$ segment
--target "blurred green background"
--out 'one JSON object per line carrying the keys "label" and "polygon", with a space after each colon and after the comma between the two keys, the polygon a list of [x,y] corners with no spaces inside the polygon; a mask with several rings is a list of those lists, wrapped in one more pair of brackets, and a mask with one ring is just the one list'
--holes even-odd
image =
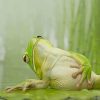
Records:
{"label": "blurred green background", "polygon": [[33,35],[41,35],[48,39],[49,40],[54,44],[54,46],[61,48],[65,50],[69,50],[81,53],[85,55],[89,58],[92,65],[94,71],[98,74],[100,74],[100,22],[100,0],[0,0],[0,88],[3,88],[9,85],[13,85],[22,81],[28,78],[36,78],[35,74],[32,71],[22,60],[22,56],[29,40],[31,39]]}

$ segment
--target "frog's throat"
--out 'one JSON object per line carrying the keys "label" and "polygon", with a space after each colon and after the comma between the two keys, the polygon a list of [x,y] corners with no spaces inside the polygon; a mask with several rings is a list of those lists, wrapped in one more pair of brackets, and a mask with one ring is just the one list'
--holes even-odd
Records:
{"label": "frog's throat", "polygon": [[[38,42],[39,44],[40,39],[43,39],[41,38],[36,38],[36,41],[33,46],[32,51],[33,51],[32,54],[32,59],[33,57],[32,62],[33,68],[32,68],[39,78],[42,79],[42,73],[41,68],[42,64],[39,66],[36,65],[35,58],[35,51],[37,48]],[[39,56],[38,57],[39,59]]]}

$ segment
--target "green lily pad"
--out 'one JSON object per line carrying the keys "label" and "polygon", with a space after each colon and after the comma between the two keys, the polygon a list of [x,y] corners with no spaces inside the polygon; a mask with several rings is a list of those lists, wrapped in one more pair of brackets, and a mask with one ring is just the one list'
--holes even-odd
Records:
{"label": "green lily pad", "polygon": [[37,90],[29,90],[25,92],[21,91],[14,91],[10,93],[6,93],[5,91],[1,91],[0,94],[0,100],[100,100],[100,90],[86,90],[86,89],[79,91],[69,91],[63,90],[47,89],[39,89]]}

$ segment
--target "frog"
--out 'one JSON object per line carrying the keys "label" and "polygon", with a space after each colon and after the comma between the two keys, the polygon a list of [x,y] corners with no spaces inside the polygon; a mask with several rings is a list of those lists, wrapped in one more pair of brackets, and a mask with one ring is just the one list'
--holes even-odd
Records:
{"label": "frog", "polygon": [[26,49],[22,58],[25,63],[27,63],[32,70],[38,77],[38,79],[27,79],[23,82],[14,86],[7,87],[5,91],[10,92],[16,90],[20,90],[24,91],[32,89],[42,89],[46,88],[59,89],[73,90],[90,89],[96,89],[100,88],[99,83],[100,85],[100,75],[98,75],[94,72],[92,70],[92,66],[90,63],[90,62],[87,57],[79,53],[74,52],[61,49],[53,46],[53,44],[42,36],[38,36],[34,37],[29,41]]}

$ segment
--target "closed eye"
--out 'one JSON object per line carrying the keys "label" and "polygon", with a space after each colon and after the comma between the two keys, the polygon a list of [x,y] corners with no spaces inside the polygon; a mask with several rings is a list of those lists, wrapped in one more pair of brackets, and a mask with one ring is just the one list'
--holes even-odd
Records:
{"label": "closed eye", "polygon": [[37,36],[37,38],[44,38],[41,36]]}

